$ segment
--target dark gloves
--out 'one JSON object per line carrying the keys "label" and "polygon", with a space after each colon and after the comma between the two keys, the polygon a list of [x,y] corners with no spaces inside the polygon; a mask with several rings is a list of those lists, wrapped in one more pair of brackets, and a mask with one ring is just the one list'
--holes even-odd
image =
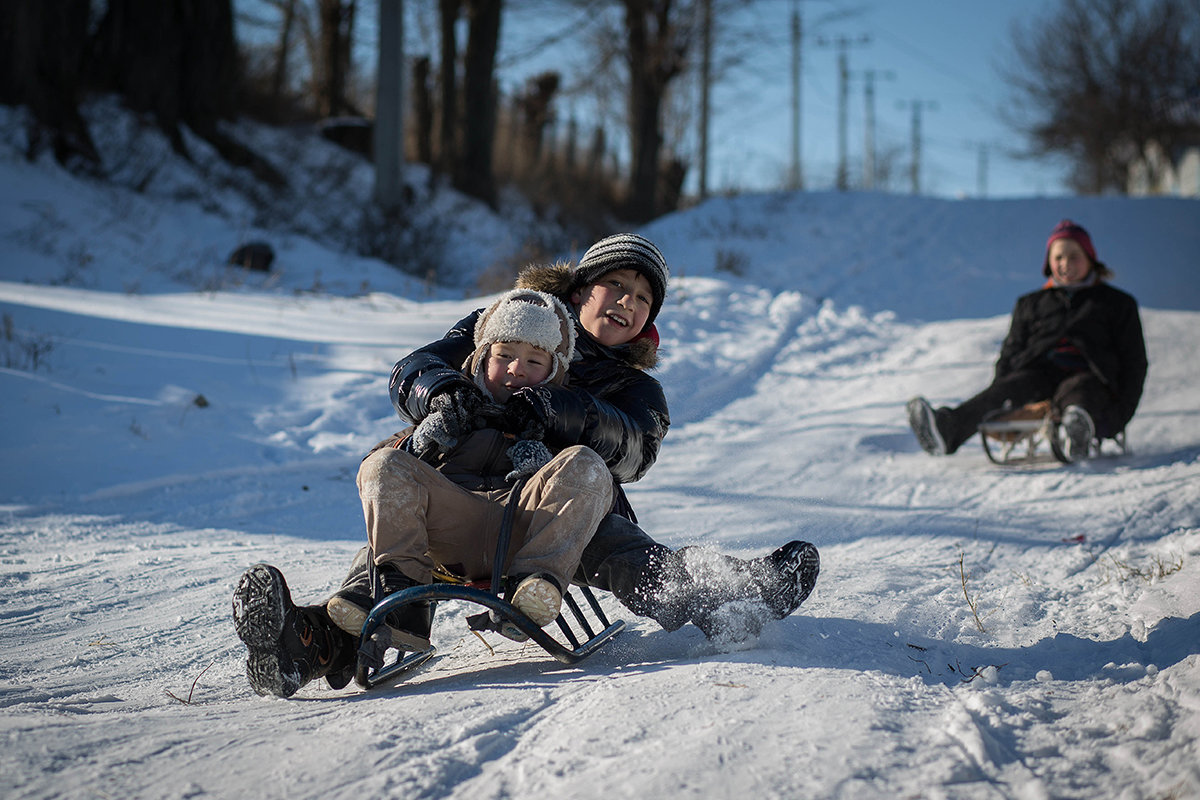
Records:
{"label": "dark gloves", "polygon": [[480,426],[478,413],[484,401],[482,393],[473,387],[460,386],[434,396],[429,402],[429,413],[412,434],[412,451],[419,457],[424,459],[437,453],[447,452],[455,446],[461,437]]}
{"label": "dark gloves", "polygon": [[515,435],[521,440],[541,440],[545,435],[547,423],[552,416],[549,391],[543,387],[527,387],[517,391],[507,400],[503,407],[503,420],[501,424],[502,429]]}

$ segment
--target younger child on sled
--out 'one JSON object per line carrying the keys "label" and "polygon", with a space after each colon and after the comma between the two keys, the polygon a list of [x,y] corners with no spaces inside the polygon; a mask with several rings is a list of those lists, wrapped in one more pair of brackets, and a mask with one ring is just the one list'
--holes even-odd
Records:
{"label": "younger child on sled", "polygon": [[[435,564],[468,581],[481,581],[492,575],[498,535],[511,487],[522,477],[503,574],[508,576],[507,600],[541,627],[557,618],[562,595],[589,539],[614,500],[606,465],[594,451],[576,444],[552,453],[532,428],[511,434],[491,426],[450,433],[449,410],[439,409],[427,415],[421,423],[380,443],[363,461],[357,480],[382,597],[412,586],[430,584]],[[521,388],[564,383],[574,350],[575,328],[568,309],[552,295],[517,288],[498,299],[475,322],[475,349],[463,368],[495,411]],[[429,649],[430,614],[427,604],[405,606],[389,620],[394,644],[407,650]],[[331,619],[343,630],[357,635],[373,603],[369,595],[350,585],[337,593],[327,605]],[[525,639],[517,630],[500,629],[511,638]],[[490,407],[481,406],[476,412],[485,419]]]}
{"label": "younger child on sled", "polygon": [[[359,466],[358,482],[375,574],[374,583],[359,581],[338,592],[325,606],[329,619],[346,633],[357,636],[374,604],[390,594],[432,582],[436,565],[470,581],[490,577],[506,502],[514,483],[522,478],[504,572],[508,577],[507,600],[541,627],[558,617],[562,594],[588,540],[614,501],[607,465],[592,450],[576,445],[552,454],[533,431],[522,431],[523,437],[484,426],[451,433],[450,409],[437,409],[418,424],[377,444]],[[575,332],[572,315],[558,299],[541,292],[519,289],[508,292],[482,313],[475,325],[475,349],[462,369],[488,402],[499,408],[514,392],[526,387],[563,384],[574,352]],[[288,696],[305,682],[292,659],[269,633],[260,644],[248,623],[237,626],[250,651],[246,672],[258,693]],[[386,618],[392,645],[407,652],[429,650],[432,612],[429,602],[405,605]],[[257,596],[250,586],[235,596],[235,621],[249,622],[255,616],[245,612]],[[274,567],[259,564],[242,579],[251,585],[256,569],[263,583],[285,585]],[[516,628],[497,626],[504,635],[520,640],[526,637]]]}
{"label": "younger child on sled", "polygon": [[1042,274],[1048,279],[1041,290],[1019,297],[996,365],[994,379],[986,389],[958,406],[934,409],[924,397],[914,397],[907,406],[910,424],[923,450],[936,456],[954,453],[990,414],[1007,406],[1018,410],[1027,404],[1048,401],[1051,420],[1061,426],[1064,435],[1063,460],[1076,461],[1088,458],[1093,441],[1122,435],[1140,400],[1147,369],[1147,358],[1137,303],[1133,297],[1107,283],[1112,272],[1099,260],[1087,230],[1069,220],[1063,220],[1052,231],[1047,242]]}

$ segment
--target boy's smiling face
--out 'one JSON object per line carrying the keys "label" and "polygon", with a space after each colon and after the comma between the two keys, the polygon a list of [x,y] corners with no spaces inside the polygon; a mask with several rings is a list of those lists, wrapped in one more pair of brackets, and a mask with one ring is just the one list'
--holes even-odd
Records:
{"label": "boy's smiling face", "polygon": [[543,382],[551,375],[552,358],[549,353],[527,342],[498,342],[490,345],[484,376],[485,385],[493,397],[499,402],[504,402],[518,389],[537,385]]}
{"label": "boy's smiling face", "polygon": [[653,297],[649,281],[638,271],[631,269],[617,269],[604,274],[594,282],[575,291],[570,298],[577,308],[580,322],[586,331],[601,344],[612,346],[627,343],[637,336],[644,328],[652,307]]}

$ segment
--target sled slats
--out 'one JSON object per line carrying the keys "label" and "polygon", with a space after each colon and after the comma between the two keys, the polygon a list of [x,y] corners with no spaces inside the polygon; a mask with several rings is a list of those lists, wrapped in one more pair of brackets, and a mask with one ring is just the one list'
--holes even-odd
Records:
{"label": "sled slats", "polygon": [[[422,601],[459,600],[474,603],[497,613],[518,628],[555,659],[566,664],[575,664],[589,656],[621,632],[626,624],[622,621],[609,623],[588,587],[579,587],[604,628],[597,633],[570,592],[564,593],[564,601],[575,620],[586,633],[587,639],[581,643],[578,634],[573,631],[562,613],[556,620],[570,646],[563,645],[508,602],[489,591],[465,585],[432,584],[412,587],[393,594],[376,604],[367,617],[360,635],[360,652],[369,653],[373,634],[382,626],[387,615],[401,606]],[[374,670],[361,656],[355,678],[359,685],[369,689],[393,680],[426,662],[435,654],[432,648],[427,652],[404,654],[392,664]]]}
{"label": "sled slats", "polygon": [[585,632],[588,638],[593,638],[595,634],[581,610],[574,597],[569,592],[563,595],[563,600],[580,626]]}

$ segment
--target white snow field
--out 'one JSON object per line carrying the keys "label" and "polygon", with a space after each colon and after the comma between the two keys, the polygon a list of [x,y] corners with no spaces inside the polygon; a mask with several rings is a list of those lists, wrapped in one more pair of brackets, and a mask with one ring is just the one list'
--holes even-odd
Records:
{"label": "white snow field", "polygon": [[[111,105],[92,109],[113,181],[74,178],[46,158],[25,162],[19,113],[0,108],[0,418],[0,796],[7,798],[772,798],[1183,798],[1200,796],[1200,285],[1200,201],[1177,199],[936,200],[877,195],[774,194],[715,199],[641,229],[661,246],[675,274],[661,320],[662,367],[674,422],[655,468],[628,492],[645,528],[670,547],[699,544],[749,558],[801,537],[820,547],[824,567],[813,597],[744,648],[722,652],[691,625],[671,634],[600,596],[628,630],[580,666],[563,667],[534,646],[493,640],[494,655],[466,630],[461,605],[439,607],[433,634],[442,656],[400,685],[370,692],[311,684],[290,701],[255,696],[243,676],[244,649],[231,627],[230,596],[241,571],[259,560],[280,566],[300,602],[318,601],[335,587],[365,536],[353,476],[368,446],[400,427],[386,395],[391,364],[491,298],[471,291],[471,275],[512,253],[519,225],[460,199],[442,205],[461,282],[435,292],[282,217],[269,225],[213,174],[200,144],[193,165],[171,157],[152,133],[130,131]],[[1151,368],[1126,455],[1073,466],[993,467],[973,439],[951,458],[925,456],[907,428],[903,403],[915,393],[954,403],[986,385],[1016,296],[1038,287],[1046,234],[1064,216],[1088,227],[1117,284],[1140,299]],[[369,167],[349,162],[338,184],[293,196],[296,217],[349,209],[369,191]],[[309,138],[275,150],[298,186],[313,186],[316,165],[342,162],[331,146]],[[248,275],[221,263],[239,242],[268,239],[280,255],[272,275]],[[245,125],[239,135],[259,144],[277,135]]]}

